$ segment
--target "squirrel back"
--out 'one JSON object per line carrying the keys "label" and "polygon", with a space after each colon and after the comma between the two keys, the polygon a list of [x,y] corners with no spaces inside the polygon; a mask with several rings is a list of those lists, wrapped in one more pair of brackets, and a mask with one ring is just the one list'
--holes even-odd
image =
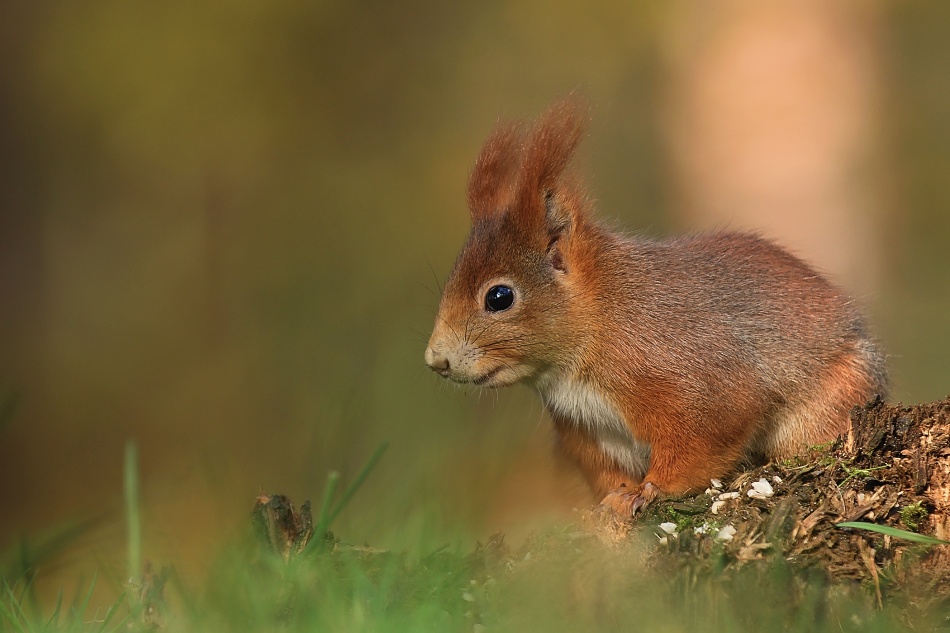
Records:
{"label": "squirrel back", "polygon": [[486,141],[469,181],[472,230],[443,291],[436,324],[425,355],[428,366],[450,380],[495,388],[525,381],[537,387],[555,424],[559,450],[582,469],[595,493],[618,512],[631,513],[661,492],[676,493],[707,485],[710,478],[724,474],[745,456],[786,456],[847,431],[850,408],[885,390],[884,359],[867,333],[862,317],[847,297],[808,265],[770,241],[753,234],[724,232],[658,240],[621,236],[597,222],[580,181],[565,170],[584,130],[584,120],[575,101],[555,103],[531,128],[502,123]]}

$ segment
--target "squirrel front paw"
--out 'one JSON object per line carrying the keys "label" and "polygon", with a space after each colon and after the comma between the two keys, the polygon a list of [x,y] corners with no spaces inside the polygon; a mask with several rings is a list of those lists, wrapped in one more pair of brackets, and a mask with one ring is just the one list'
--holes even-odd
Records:
{"label": "squirrel front paw", "polygon": [[611,511],[624,518],[631,518],[648,504],[657,498],[660,492],[659,488],[651,483],[647,482],[634,488],[629,488],[624,484],[606,495],[598,507],[602,510]]}

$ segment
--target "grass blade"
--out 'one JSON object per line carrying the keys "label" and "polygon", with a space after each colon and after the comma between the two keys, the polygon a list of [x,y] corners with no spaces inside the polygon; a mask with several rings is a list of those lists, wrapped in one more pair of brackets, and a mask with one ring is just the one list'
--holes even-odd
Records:
{"label": "grass blade", "polygon": [[129,582],[134,581],[142,573],[141,554],[141,524],[139,502],[138,460],[136,444],[130,441],[126,444],[124,464],[124,486],[128,539],[128,573],[127,578]]}
{"label": "grass blade", "polygon": [[78,618],[82,618],[88,608],[92,598],[97,580],[97,571],[94,573],[84,600],[82,601],[78,607],[74,606],[73,611]]}
{"label": "grass blade", "polygon": [[339,515],[362,485],[372,470],[373,470],[385,451],[388,447],[388,443],[383,442],[376,450],[357,475],[357,476],[344,492],[340,500],[336,505],[328,520],[328,526]]}
{"label": "grass blade", "polygon": [[22,579],[22,586],[20,582],[18,582],[14,585],[14,589],[19,588],[20,595],[16,597],[21,603],[33,598],[33,594],[32,591],[34,582],[36,578],[36,573],[31,569],[29,572],[25,573]]}
{"label": "grass blade", "polygon": [[925,535],[896,528],[872,523],[862,522],[844,522],[836,524],[836,527],[843,528],[847,528],[862,529],[868,531],[875,532],[914,542],[931,545],[950,545],[950,541],[948,541]]}
{"label": "grass blade", "polygon": [[[98,631],[103,632],[117,612],[119,608],[123,603],[125,598],[125,592],[123,592],[110,607],[107,612],[98,628]],[[120,621],[112,630],[114,631],[123,626],[131,616],[129,613],[125,618]]]}
{"label": "grass blade", "polygon": [[53,627],[56,623],[58,619],[62,604],[63,598],[64,593],[61,587],[58,593],[56,602],[55,607],[52,614],[48,620],[46,625],[47,629]]}
{"label": "grass blade", "polygon": [[350,501],[365,481],[380,459],[388,446],[388,443],[382,443],[376,450],[341,496],[340,500],[334,505],[333,500],[340,478],[339,472],[333,470],[329,473],[319,513],[314,527],[313,536],[302,553],[306,555],[314,550],[320,544],[324,543],[324,537],[331,524]]}
{"label": "grass blade", "polygon": [[304,555],[311,553],[318,545],[324,543],[324,537],[330,523],[330,509],[332,504],[332,500],[339,482],[340,476],[339,472],[335,471],[331,471],[328,475],[320,510],[317,521],[315,525],[313,535],[302,553]]}
{"label": "grass blade", "polygon": [[4,580],[3,585],[5,593],[9,600],[9,604],[12,611],[6,609],[0,601],[0,607],[3,611],[4,616],[17,630],[22,631],[28,630],[27,627],[28,618],[24,610],[20,601],[8,583]]}
{"label": "grass blade", "polygon": [[29,631],[21,621],[2,604],[0,604],[0,624],[7,622],[14,628],[13,630],[20,632],[24,632]]}
{"label": "grass blade", "polygon": [[10,624],[10,626],[15,626],[17,630],[24,630],[19,624],[14,614],[10,612],[2,602],[0,602],[0,624],[3,624],[5,622]]}

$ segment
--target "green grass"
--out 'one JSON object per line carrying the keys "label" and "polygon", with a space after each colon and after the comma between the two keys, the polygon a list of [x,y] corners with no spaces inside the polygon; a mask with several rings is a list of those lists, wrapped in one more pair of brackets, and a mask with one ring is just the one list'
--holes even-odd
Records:
{"label": "green grass", "polygon": [[141,534],[141,521],[139,503],[138,455],[136,445],[132,442],[126,444],[124,464],[124,487],[127,535],[127,579],[136,578],[142,571]]}
{"label": "green grass", "polygon": [[[483,574],[463,552],[440,550],[414,560],[400,554],[372,554],[351,550],[307,558],[305,564],[286,565],[272,558],[255,558],[251,548],[235,547],[223,554],[203,591],[185,597],[182,585],[173,583],[164,617],[166,631],[476,631],[479,624],[486,631],[780,631],[867,631],[939,630],[938,614],[914,613],[908,604],[891,604],[878,611],[861,586],[829,586],[816,578],[802,577],[779,563],[721,576],[694,576],[685,570],[669,574],[641,568],[636,551],[613,551],[603,548],[578,552],[569,547],[539,561],[514,561],[513,568],[500,575]],[[142,628],[121,595],[105,614],[90,613],[83,602],[70,609],[55,607],[51,616],[40,616],[24,610],[18,590],[5,584],[0,606],[0,631],[109,631]]]}
{"label": "green grass", "polygon": [[[165,631],[200,632],[229,631],[433,631],[605,631],[638,630],[655,632],[734,631],[945,631],[949,605],[923,603],[911,593],[889,592],[879,609],[873,589],[860,583],[829,583],[822,574],[794,569],[780,557],[741,566],[730,560],[711,566],[683,564],[683,559],[650,555],[658,545],[648,533],[623,548],[603,545],[585,531],[569,526],[534,536],[523,546],[443,547],[433,543],[422,556],[346,545],[334,537],[313,539],[310,546],[288,563],[258,546],[249,525],[245,539],[224,544],[205,584],[194,588],[170,572],[162,601],[144,599],[136,579],[101,613],[90,608],[95,576],[72,605],[63,605],[62,593],[53,604],[39,605],[31,589],[34,576],[16,567],[7,568],[0,587],[0,633],[46,631],[81,632],[149,631],[148,622],[161,622]],[[141,547],[136,447],[128,445],[124,464],[130,577],[140,578]],[[339,475],[330,473],[315,524],[322,535],[357,492],[384,451],[382,446],[338,498]],[[145,617],[148,608],[157,609],[157,616]]]}
{"label": "green grass", "polygon": [[0,580],[0,631],[14,631],[20,633],[48,631],[85,631],[99,633],[113,632],[126,629],[134,611],[126,610],[123,614],[124,594],[120,595],[104,613],[92,612],[89,607],[97,581],[95,575],[85,591],[78,594],[75,603],[64,608],[62,590],[59,594],[51,612],[47,615],[38,610],[30,597],[32,588],[30,582],[22,580],[12,583],[5,579]]}
{"label": "green grass", "polygon": [[836,524],[838,528],[843,528],[862,529],[868,531],[884,534],[892,537],[902,539],[927,545],[950,545],[950,541],[940,539],[933,537],[888,526],[865,522],[843,522]]}

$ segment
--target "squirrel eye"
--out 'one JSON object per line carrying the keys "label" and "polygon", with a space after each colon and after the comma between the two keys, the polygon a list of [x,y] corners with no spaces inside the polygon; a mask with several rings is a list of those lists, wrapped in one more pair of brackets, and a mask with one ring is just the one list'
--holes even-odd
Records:
{"label": "squirrel eye", "polygon": [[504,311],[511,307],[514,301],[514,292],[512,288],[504,285],[497,285],[490,288],[487,293],[485,299],[485,307],[487,311],[492,312]]}

